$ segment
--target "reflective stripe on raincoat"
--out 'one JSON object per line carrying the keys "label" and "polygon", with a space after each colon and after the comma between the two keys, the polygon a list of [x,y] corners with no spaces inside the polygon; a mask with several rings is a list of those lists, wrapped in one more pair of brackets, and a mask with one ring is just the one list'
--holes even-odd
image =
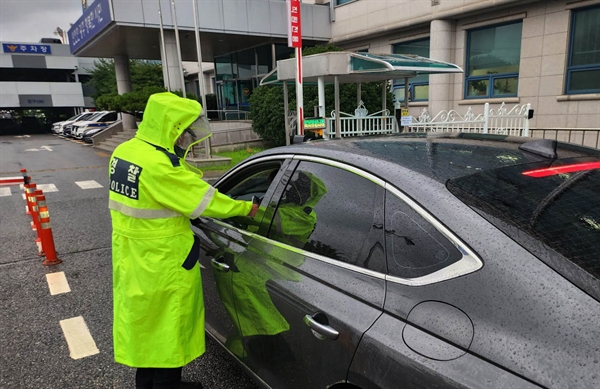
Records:
{"label": "reflective stripe on raincoat", "polygon": [[186,270],[181,266],[190,252],[194,240],[189,221],[201,215],[220,218],[247,215],[251,209],[252,203],[233,200],[214,189],[188,168],[186,162],[177,167],[165,152],[158,150],[157,146],[173,154],[176,139],[200,115],[201,107],[196,101],[180,98],[170,93],[161,93],[152,96],[148,101],[143,120],[134,138],[118,146],[112,155],[109,168],[110,185],[109,204],[113,227],[112,238],[114,313],[113,336],[116,362],[133,367],[182,367],[205,352],[204,325],[204,308],[199,265],[195,264],[191,271]]}

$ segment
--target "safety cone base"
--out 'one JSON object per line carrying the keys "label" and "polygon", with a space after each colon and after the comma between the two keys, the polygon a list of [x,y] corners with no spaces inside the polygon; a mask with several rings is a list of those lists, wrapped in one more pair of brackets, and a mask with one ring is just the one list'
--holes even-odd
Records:
{"label": "safety cone base", "polygon": [[47,259],[42,262],[42,265],[47,266],[55,265],[59,264],[63,262],[61,259],[57,258],[53,261],[47,260]]}

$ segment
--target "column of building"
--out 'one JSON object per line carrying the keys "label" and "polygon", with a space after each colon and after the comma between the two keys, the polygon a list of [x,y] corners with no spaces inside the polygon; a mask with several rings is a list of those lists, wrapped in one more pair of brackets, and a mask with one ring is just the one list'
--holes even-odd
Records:
{"label": "column of building", "polygon": [[[454,63],[455,39],[455,22],[448,20],[432,20],[430,27],[430,58],[436,60],[447,62]],[[429,110],[432,115],[435,115],[442,110],[452,110],[453,102],[454,74],[440,74],[438,75],[430,75],[429,98]]]}
{"label": "column of building", "polygon": [[[129,57],[126,55],[121,55],[119,56],[115,56],[114,59],[116,77],[117,85],[117,90],[120,95],[127,93],[132,91],[132,84],[130,70]],[[133,129],[137,128],[136,123],[135,117],[129,114],[123,114],[122,121],[124,129]]]}

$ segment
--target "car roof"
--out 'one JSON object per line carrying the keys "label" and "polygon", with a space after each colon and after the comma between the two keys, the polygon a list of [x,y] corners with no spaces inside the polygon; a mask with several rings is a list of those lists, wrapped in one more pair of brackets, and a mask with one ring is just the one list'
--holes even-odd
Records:
{"label": "car roof", "polygon": [[[369,160],[368,167],[373,170],[373,165],[390,163],[398,165],[443,183],[449,179],[484,170],[532,162],[547,161],[547,157],[519,149],[522,144],[533,140],[530,138],[483,134],[453,133],[421,133],[417,134],[398,134],[383,136],[372,136],[348,138],[337,140],[320,140],[272,149],[269,153],[291,153],[317,155],[352,164],[362,164],[361,159]],[[565,143],[557,142],[557,159],[572,158],[591,156],[600,156],[600,150]]]}

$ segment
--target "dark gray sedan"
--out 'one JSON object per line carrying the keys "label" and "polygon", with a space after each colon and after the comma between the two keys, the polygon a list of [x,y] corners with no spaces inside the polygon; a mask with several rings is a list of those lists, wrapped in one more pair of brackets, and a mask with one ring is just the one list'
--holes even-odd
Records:
{"label": "dark gray sedan", "polygon": [[600,371],[600,151],[557,142],[474,134],[424,134],[415,136],[398,135],[313,142],[268,150],[245,160],[222,177],[214,186],[233,198],[260,201],[260,213],[253,219],[241,217],[222,221],[206,218],[193,221],[202,245],[201,259],[207,331],[245,366],[259,384],[273,388],[599,388]]}

